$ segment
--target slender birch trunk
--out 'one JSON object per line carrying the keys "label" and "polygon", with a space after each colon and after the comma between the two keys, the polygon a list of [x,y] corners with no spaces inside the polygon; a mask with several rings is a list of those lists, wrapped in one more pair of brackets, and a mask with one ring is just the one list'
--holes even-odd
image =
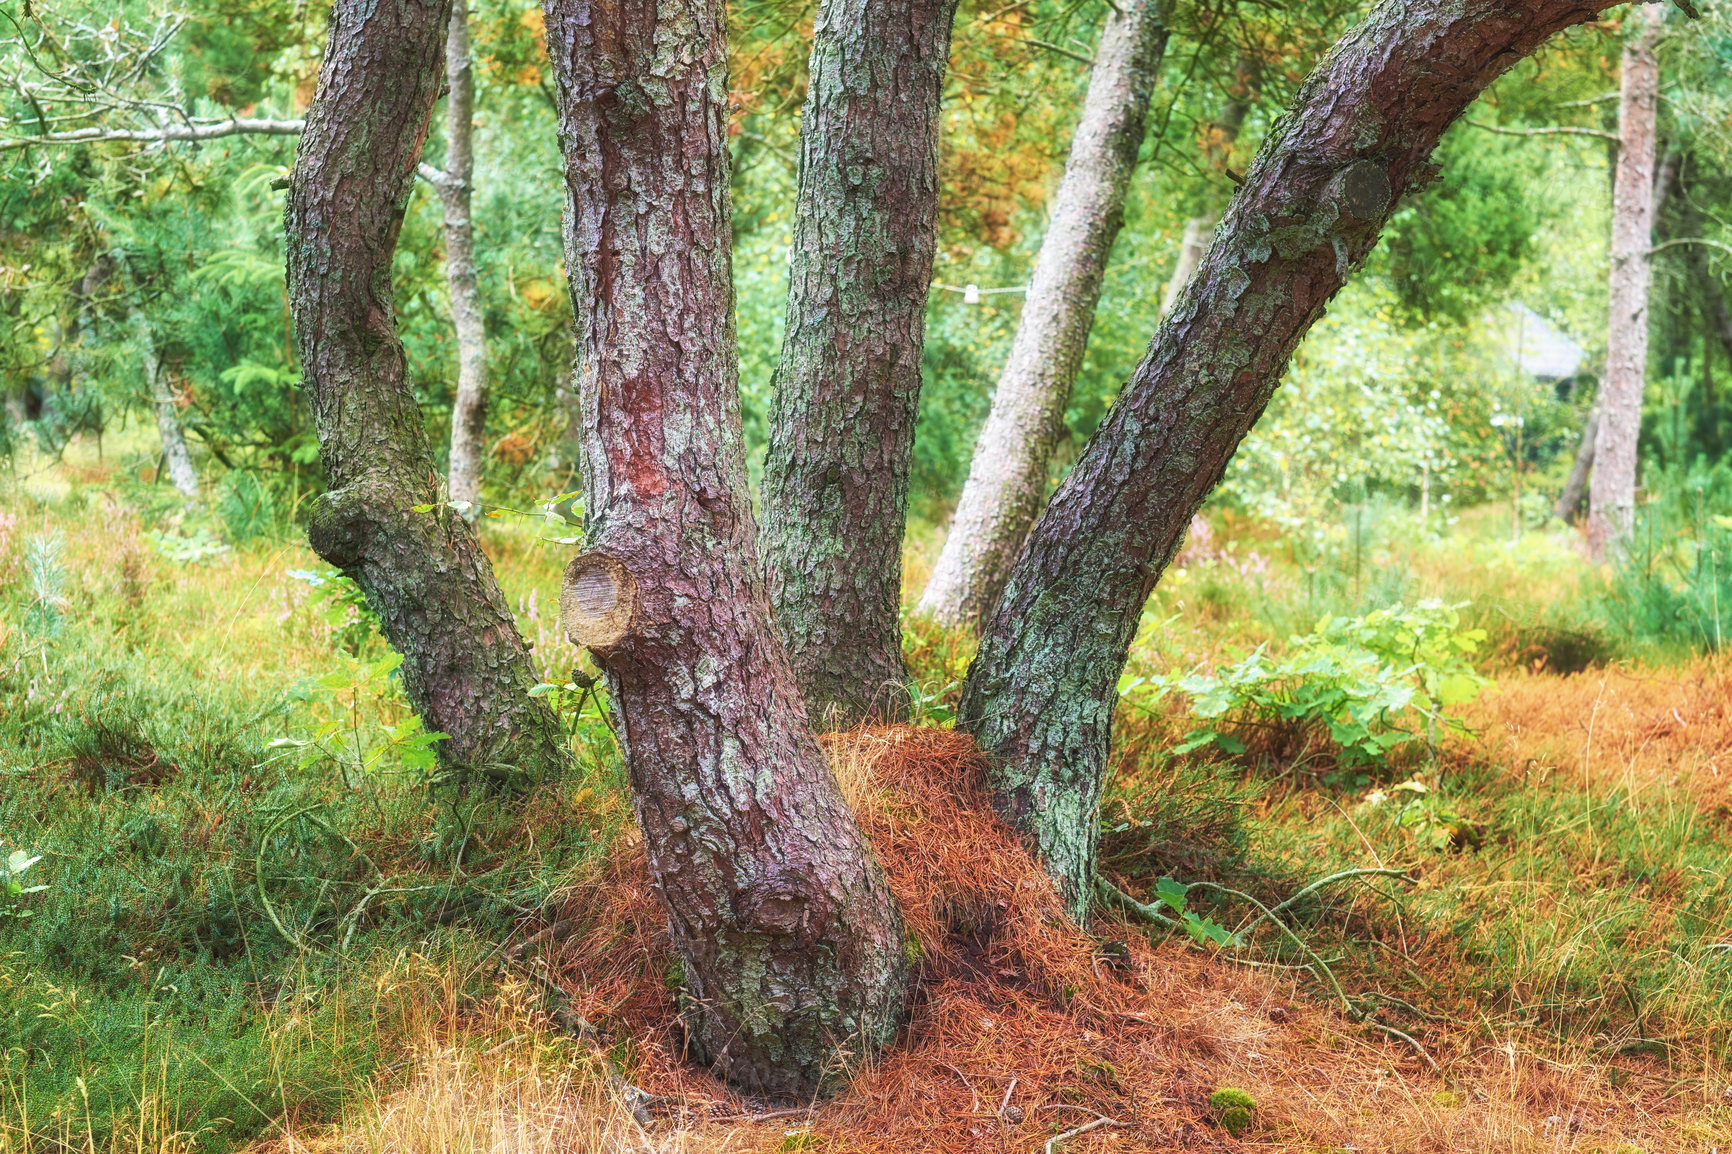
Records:
{"label": "slender birch trunk", "polygon": [[777,636],[757,551],[741,431],[731,277],[724,0],[654,0],[623,6],[547,0],[544,6],[566,171],[566,263],[576,318],[588,551],[571,562],[562,597],[562,619],[572,640],[591,649],[609,681],[654,889],[667,908],[671,937],[683,957],[686,1017],[695,1053],[738,1086],[768,1095],[806,1097],[839,1068],[838,1046],[861,1056],[889,1039],[900,1020],[907,988],[902,922],[886,882],[807,724],[793,668]]}
{"label": "slender birch trunk", "polygon": [[[1212,239],[1220,209],[1218,202],[1211,205],[1203,215],[1188,219],[1182,236],[1179,254],[1165,292],[1161,311],[1163,316],[1170,311],[1199,265]],[[1236,97],[1226,104],[1221,115],[1214,123],[1207,153],[1212,167],[1221,167],[1238,135],[1249,107],[1249,100]],[[1249,69],[1241,66],[1241,77]]]}
{"label": "slender birch trunk", "polygon": [[1635,499],[1638,440],[1647,364],[1648,314],[1655,193],[1656,131],[1659,73],[1654,51],[1663,20],[1663,10],[1658,4],[1633,8],[1634,35],[1624,46],[1620,89],[1619,144],[1613,199],[1607,363],[1600,394],[1600,424],[1596,438],[1587,523],[1589,553],[1594,560],[1604,560],[1618,551],[1631,532]]}
{"label": "slender birch trunk", "polygon": [[1197,509],[1219,480],[1240,440],[1264,410],[1297,343],[1374,243],[1398,196],[1430,174],[1429,157],[1443,131],[1485,87],[1555,32],[1596,17],[1608,0],[1384,0],[1324,58],[1261,149],[1202,263],[1117,401],[1037,523],[987,627],[964,690],[959,722],[975,734],[992,765],[992,780],[1002,811],[1023,830],[1080,917],[1087,916],[1098,834],[1100,793],[1120,675],[1144,604]]}
{"label": "slender birch trunk", "polygon": [[405,690],[427,728],[451,735],[436,747],[446,770],[514,781],[557,772],[568,761],[561,728],[544,701],[527,695],[539,678],[473,528],[442,504],[439,477],[395,326],[390,264],[439,87],[451,0],[338,0],[332,13],[324,62],[289,186],[286,213],[288,286],[307,392],[330,489],[312,502],[307,527],[314,551],[358,581],[392,645],[402,654]]}
{"label": "slender birch trunk", "polygon": [[473,520],[480,503],[484,438],[488,398],[486,334],[479,292],[472,231],[473,133],[474,87],[466,0],[455,0],[446,39],[447,112],[447,148],[444,168],[432,175],[443,211],[447,278],[457,343],[459,372],[451,419],[451,436],[448,467],[448,490],[452,500],[469,503],[468,517]]}
{"label": "slender birch trunk", "polygon": [[1030,283],[1018,328],[972,459],[970,472],[942,551],[921,600],[919,609],[944,623],[977,625],[993,606],[1046,495],[1048,465],[1092,325],[1108,258],[1123,220],[1123,204],[1145,133],[1145,118],[1168,36],[1152,0],[1128,0],[1108,14],[1094,59],[1087,96]]}
{"label": "slender birch trunk", "polygon": [[135,309],[130,318],[140,352],[143,369],[161,442],[163,459],[167,474],[175,489],[188,498],[198,497],[199,479],[192,462],[179,415],[178,405],[164,382],[160,360],[152,331],[146,318]]}
{"label": "slender birch trunk", "polygon": [[910,703],[900,637],[901,556],[911,455],[921,381],[925,310],[935,251],[939,106],[957,0],[823,0],[816,21],[804,112],[786,322],[762,484],[763,523],[760,538],[776,621],[816,726],[843,729],[867,718],[906,718]]}

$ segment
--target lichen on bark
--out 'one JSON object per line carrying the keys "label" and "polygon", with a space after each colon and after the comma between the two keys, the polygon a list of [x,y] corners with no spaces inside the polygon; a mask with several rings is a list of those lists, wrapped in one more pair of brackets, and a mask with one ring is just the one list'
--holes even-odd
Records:
{"label": "lichen on bark", "polygon": [[519,783],[562,770],[568,759],[560,726],[545,702],[528,695],[539,678],[473,528],[441,505],[439,477],[395,326],[390,264],[442,73],[450,0],[407,0],[389,5],[339,0],[333,11],[319,84],[297,152],[286,208],[287,275],[296,336],[329,490],[309,503],[308,540],[322,557],[356,579],[379,616],[385,637],[403,656],[404,689],[428,729],[451,735],[435,748],[447,772]]}
{"label": "lichen on bark", "polygon": [[956,0],[823,0],[815,27],[804,113],[784,343],[776,379],[762,489],[762,547],[776,619],[814,723],[822,728],[846,728],[868,718],[906,718],[910,704],[900,638],[901,551],[921,368],[926,303],[935,252],[939,107]]}
{"label": "lichen on bark", "polygon": [[784,1097],[807,1097],[844,1068],[844,1049],[858,1058],[888,1040],[901,1021],[907,974],[901,919],[880,869],[809,729],[791,664],[773,628],[746,479],[736,373],[731,284],[725,16],[723,0],[661,0],[607,8],[577,0],[545,0],[566,181],[566,267],[578,321],[576,370],[585,483],[586,559],[573,567],[568,623],[589,640],[610,686],[652,882],[684,964],[686,1021],[695,1054],[745,1090]]}

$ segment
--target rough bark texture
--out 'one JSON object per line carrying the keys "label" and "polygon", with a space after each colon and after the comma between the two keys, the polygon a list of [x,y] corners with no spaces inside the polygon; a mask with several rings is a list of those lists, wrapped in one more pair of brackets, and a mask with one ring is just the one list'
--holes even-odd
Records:
{"label": "rough bark texture", "polygon": [[1037,524],[989,624],[964,691],[961,715],[993,762],[994,784],[1004,812],[1023,829],[1080,916],[1086,915],[1098,828],[1098,804],[1118,681],[1143,605],[1195,512],[1221,476],[1238,443],[1265,408],[1295,346],[1376,239],[1398,195],[1433,174],[1427,160],[1442,133],[1480,91],[1554,32],[1596,16],[1607,0],[1384,0],[1326,56],[1267,139],[1198,271],[1115,404]]}
{"label": "rough bark texture", "polygon": [[1634,33],[1623,50],[1620,101],[1618,159],[1614,179],[1607,359],[1599,403],[1601,418],[1596,439],[1587,524],[1589,553],[1597,561],[1616,551],[1631,529],[1635,500],[1638,438],[1647,364],[1648,312],[1655,193],[1656,131],[1659,73],[1654,51],[1664,14],[1657,4],[1633,8]]}
{"label": "rough bark texture", "polygon": [[1595,446],[1599,425],[1599,412],[1597,408],[1591,411],[1586,421],[1570,473],[1554,507],[1553,514],[1557,519],[1567,521],[1574,518],[1587,491],[1588,481],[1594,462]]}
{"label": "rough bark texture", "polygon": [[443,210],[447,278],[458,351],[459,377],[452,410],[448,476],[450,498],[471,504],[470,520],[479,509],[488,390],[485,329],[475,262],[471,215],[473,168],[473,124],[474,90],[466,0],[455,0],[446,40],[446,74],[449,82],[446,161],[433,181]]}
{"label": "rough bark texture", "polygon": [[684,962],[687,1022],[697,1053],[738,1086],[778,1096],[809,1095],[837,1065],[839,1046],[857,1055],[889,1039],[900,1019],[907,986],[902,924],[887,885],[806,722],[794,673],[772,624],[747,487],[737,386],[731,286],[726,61],[723,0],[659,0],[626,6],[547,0],[545,7],[567,181],[566,262],[576,315],[588,552],[574,564],[562,603],[571,635],[594,644],[621,719],[620,731],[652,879]]}
{"label": "rough bark texture", "polygon": [[801,136],[801,157],[785,329],[762,484],[762,547],[775,615],[815,726],[840,729],[869,718],[906,717],[910,702],[900,640],[901,555],[910,462],[920,386],[925,310],[935,251],[939,106],[956,0],[823,0],[815,26]]}
{"label": "rough bark texture", "polygon": [[1049,457],[1060,431],[1071,388],[1082,363],[1110,252],[1122,223],[1124,200],[1144,136],[1146,114],[1168,35],[1152,0],[1126,0],[1118,10],[1110,10],[1095,54],[1087,96],[1033,272],[1018,328],[972,458],[970,473],[943,548],[919,607],[942,623],[977,625],[993,607],[1046,494]]}
{"label": "rough bark texture", "polygon": [[291,179],[286,212],[288,282],[297,338],[329,491],[312,503],[307,524],[312,548],[361,584],[392,645],[403,655],[404,687],[427,728],[451,735],[437,747],[446,768],[500,779],[535,776],[563,765],[566,756],[560,727],[544,701],[527,696],[538,678],[474,530],[442,505],[437,471],[420,411],[407,381],[404,350],[396,334],[390,263],[438,88],[450,0],[339,0],[334,9],[319,83]]}
{"label": "rough bark texture", "polygon": [[129,319],[134,328],[161,442],[163,462],[169,479],[177,491],[188,498],[197,497],[199,492],[199,479],[193,464],[180,420],[178,406],[162,377],[160,359],[151,329],[142,313],[134,311]]}

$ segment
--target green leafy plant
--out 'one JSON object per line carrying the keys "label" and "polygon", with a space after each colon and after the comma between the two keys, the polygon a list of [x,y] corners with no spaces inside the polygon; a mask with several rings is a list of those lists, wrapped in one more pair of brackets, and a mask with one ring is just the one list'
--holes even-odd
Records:
{"label": "green leafy plant", "polygon": [[1249,737],[1273,730],[1285,734],[1299,749],[1293,763],[1306,761],[1323,736],[1344,769],[1386,765],[1391,749],[1422,739],[1434,749],[1440,728],[1463,729],[1462,722],[1445,714],[1446,708],[1472,699],[1487,682],[1474,669],[1470,660],[1486,636],[1482,629],[1461,630],[1458,607],[1427,600],[1408,610],[1399,605],[1356,618],[1325,617],[1311,634],[1293,638],[1288,656],[1271,659],[1260,646],[1243,660],[1216,673],[1128,679],[1120,688],[1126,696],[1146,687],[1158,697],[1175,691],[1188,697],[1192,714],[1206,724],[1188,734],[1175,750],[1184,754],[1211,745],[1231,755],[1245,753]]}
{"label": "green leafy plant", "polygon": [[41,860],[40,856],[33,856],[20,849],[15,849],[0,864],[0,918],[10,918],[23,919],[31,916],[31,911],[22,905],[22,900],[25,896],[46,890],[48,886],[40,884],[31,886],[25,885],[22,879],[27,872]]}
{"label": "green leafy plant", "polygon": [[53,637],[59,633],[64,622],[65,611],[69,603],[66,595],[67,574],[63,561],[65,538],[56,533],[32,536],[25,547],[24,565],[32,599],[25,613],[24,622],[27,632],[40,637]]}
{"label": "green leafy plant", "polygon": [[1405,799],[1396,821],[1401,828],[1410,832],[1418,845],[1438,852],[1476,848],[1483,842],[1484,830],[1479,824],[1444,804],[1424,782],[1415,779],[1400,783],[1384,791],[1373,791],[1365,800],[1374,806],[1392,799]]}
{"label": "green leafy plant", "polygon": [[402,664],[402,655],[392,652],[375,662],[354,662],[347,668],[321,676],[310,683],[311,694],[329,696],[339,709],[304,738],[281,737],[269,743],[271,748],[284,749],[303,770],[327,761],[337,767],[349,787],[374,775],[390,773],[427,777],[436,764],[435,743],[450,735],[425,729],[420,717],[412,713],[393,723],[368,720],[366,704],[389,694],[391,678]]}
{"label": "green leafy plant", "polygon": [[169,532],[153,531],[146,534],[156,551],[165,558],[178,564],[196,564],[210,561],[228,552],[231,546],[216,538],[207,528],[199,527],[190,535]]}
{"label": "green leafy plant", "polygon": [[543,682],[531,688],[529,697],[548,697],[549,704],[564,725],[568,734],[588,744],[612,740],[613,722],[605,703],[606,687],[600,678],[573,667],[567,682]]}
{"label": "green leafy plant", "polygon": [[1216,1090],[1209,1096],[1209,1103],[1218,1124],[1236,1138],[1250,1127],[1254,1119],[1257,1104],[1252,1095],[1240,1089],[1224,1087]]}
{"label": "green leafy plant", "polygon": [[320,613],[331,630],[333,644],[354,656],[358,654],[369,638],[381,632],[379,620],[358,584],[335,569],[319,570],[291,570],[284,575],[308,585],[311,589],[310,604]]}
{"label": "green leafy plant", "polygon": [[1155,898],[1170,909],[1195,944],[1200,946],[1212,944],[1218,947],[1236,947],[1244,945],[1239,936],[1212,920],[1189,909],[1187,900],[1190,887],[1171,878],[1160,878],[1155,887]]}

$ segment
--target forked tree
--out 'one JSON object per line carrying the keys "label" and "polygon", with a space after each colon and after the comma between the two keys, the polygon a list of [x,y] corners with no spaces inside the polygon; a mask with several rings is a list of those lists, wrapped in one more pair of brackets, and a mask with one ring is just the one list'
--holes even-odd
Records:
{"label": "forked tree", "polygon": [[1486,86],[1556,32],[1591,19],[1610,4],[1602,0],[1383,0],[1329,52],[1266,139],[1198,269],[1098,430],[1042,515],[987,626],[964,689],[960,719],[987,752],[1000,809],[1023,830],[1080,919],[1088,914],[1098,835],[1098,809],[1120,676],[1144,605],[1188,525],[1272,395],[1295,347],[1372,246],[1401,193],[1435,176],[1428,159],[1442,134]]}
{"label": "forked tree", "polygon": [[545,11],[566,177],[566,264],[576,318],[586,550],[568,567],[560,611],[570,637],[596,654],[611,690],[653,887],[667,908],[672,939],[683,957],[688,1026],[698,1054],[739,1086],[776,1095],[809,1095],[835,1068],[837,1047],[866,1051],[887,1040],[899,1024],[907,988],[903,925],[887,884],[808,724],[794,669],[776,633],[756,545],[741,429],[731,282],[727,67],[724,0],[650,0],[629,6],[546,0]]}
{"label": "forked tree", "polygon": [[901,557],[910,467],[921,382],[924,323],[936,243],[939,108],[957,0],[824,0],[817,15],[804,111],[784,342],[776,380],[762,488],[762,546],[776,619],[815,725],[843,729],[868,718],[906,718],[910,702],[900,638]]}
{"label": "forked tree", "polygon": [[449,734],[437,750],[450,771],[498,779],[533,779],[561,769],[567,758],[561,727],[544,700],[528,696],[539,677],[472,527],[441,503],[440,480],[395,323],[390,265],[442,75],[450,0],[410,0],[384,5],[342,0],[333,9],[324,61],[290,181],[286,212],[287,277],[297,343],[329,490],[309,503],[308,532],[314,551],[357,581],[378,614],[387,639],[402,654],[405,689],[428,729]]}
{"label": "forked tree", "polygon": [[[577,312],[587,548],[569,567],[561,609],[573,638],[596,653],[611,684],[652,877],[685,962],[687,1011],[697,1051],[742,1086],[775,1094],[806,1094],[838,1066],[837,1046],[859,1053],[891,1036],[907,991],[901,922],[885,882],[807,726],[793,668],[774,630],[746,487],[734,362],[723,0],[652,0],[629,6],[547,0],[567,190],[567,267]],[[1261,151],[1199,270],[1098,433],[1036,527],[988,628],[965,693],[965,717],[992,759],[998,793],[1083,917],[1093,863],[1098,799],[1117,681],[1140,609],[1193,513],[1270,397],[1292,348],[1372,244],[1397,194],[1428,176],[1427,158],[1444,129],[1485,86],[1554,32],[1597,15],[1602,0],[1386,0],[1327,57]],[[360,576],[417,679],[475,662],[527,665],[484,561],[461,520],[415,509],[438,488],[391,322],[389,259],[437,86],[445,5],[341,0],[289,202],[289,250],[297,324],[333,490],[312,517],[315,546]],[[524,719],[526,676],[466,681],[491,718]],[[417,707],[444,701],[414,680]]]}

